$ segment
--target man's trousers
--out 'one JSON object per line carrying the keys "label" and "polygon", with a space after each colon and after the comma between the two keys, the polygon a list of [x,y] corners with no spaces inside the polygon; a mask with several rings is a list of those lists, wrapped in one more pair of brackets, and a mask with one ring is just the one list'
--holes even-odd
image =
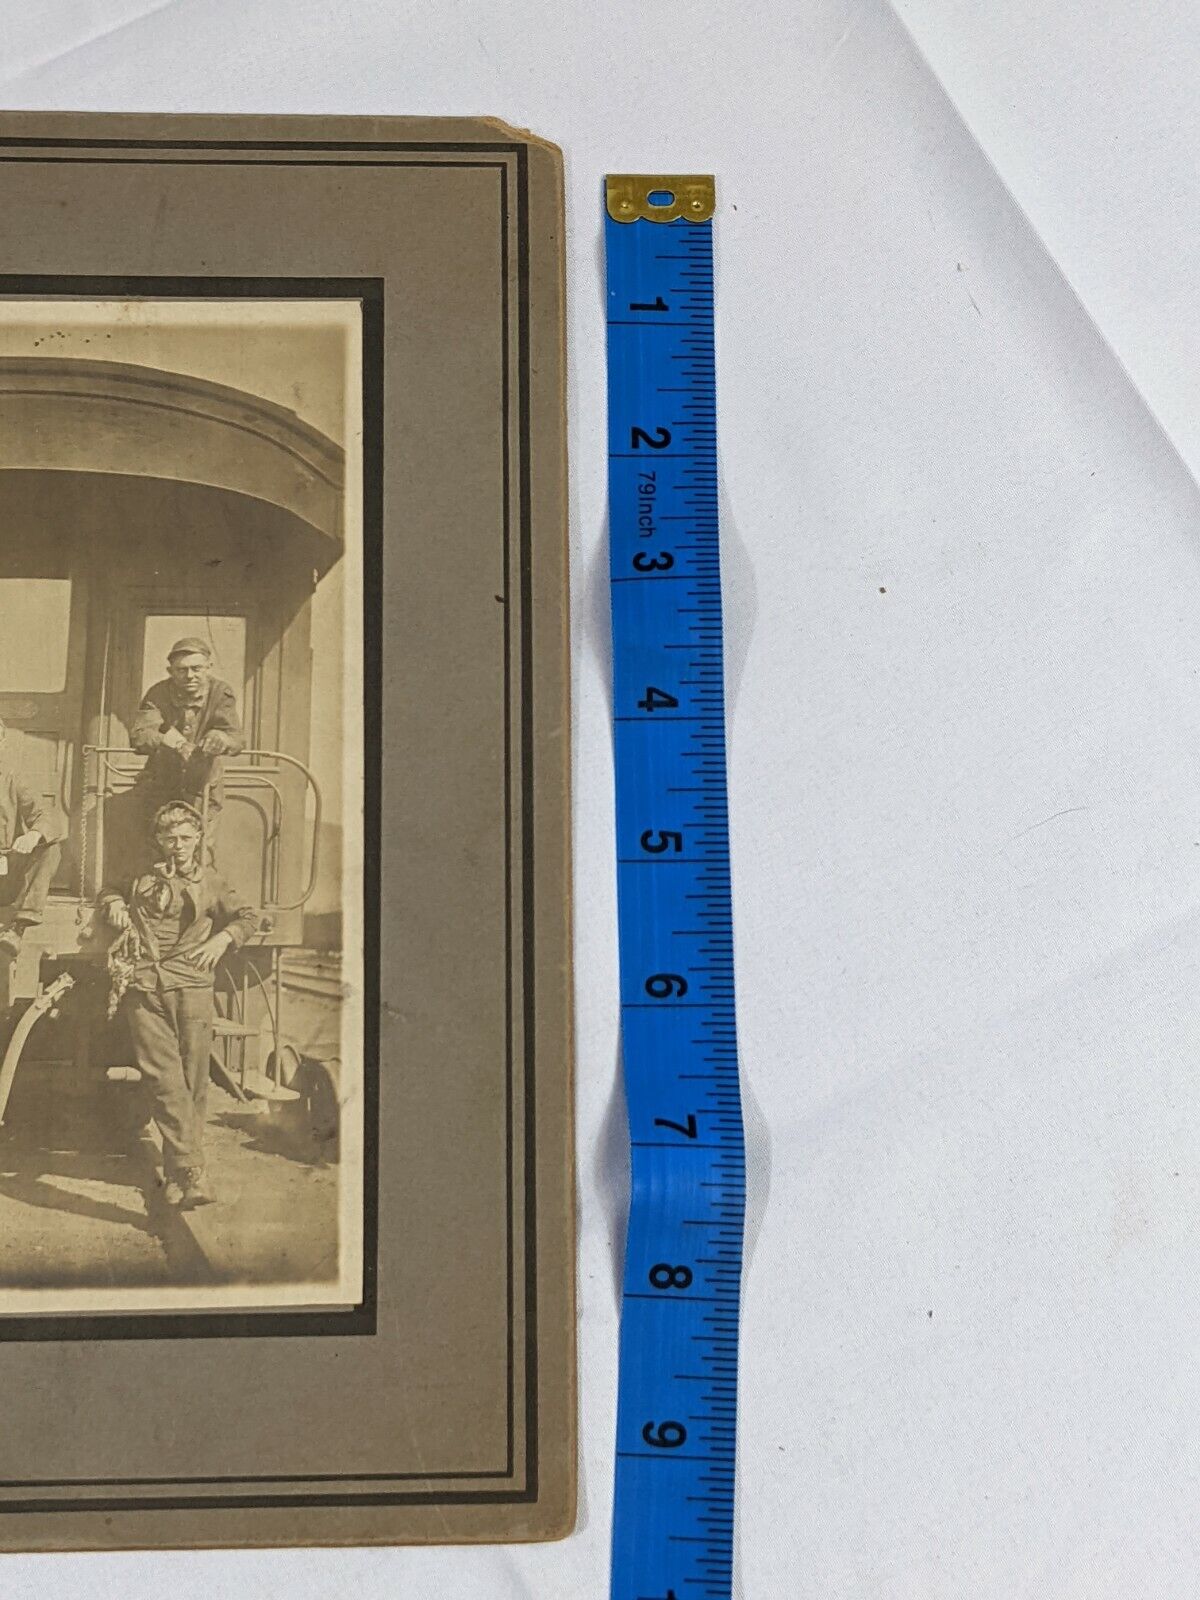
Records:
{"label": "man's trousers", "polygon": [[8,872],[0,877],[0,905],[14,906],[14,921],[25,926],[32,926],[42,922],[51,883],[61,858],[60,846],[56,843],[48,844],[42,841],[26,856],[13,851],[8,853]]}
{"label": "man's trousers", "polygon": [[202,1168],[214,1011],[213,987],[209,986],[150,992],[131,988],[124,999],[137,1064],[152,1096],[152,1115],[163,1136],[165,1177],[177,1178],[188,1169]]}

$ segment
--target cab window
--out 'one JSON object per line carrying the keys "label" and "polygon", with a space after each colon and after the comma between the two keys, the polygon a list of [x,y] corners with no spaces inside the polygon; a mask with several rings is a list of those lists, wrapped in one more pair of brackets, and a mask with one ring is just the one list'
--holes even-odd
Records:
{"label": "cab window", "polygon": [[25,577],[0,578],[0,694],[57,694],[65,690],[67,680],[71,586],[70,579]]}

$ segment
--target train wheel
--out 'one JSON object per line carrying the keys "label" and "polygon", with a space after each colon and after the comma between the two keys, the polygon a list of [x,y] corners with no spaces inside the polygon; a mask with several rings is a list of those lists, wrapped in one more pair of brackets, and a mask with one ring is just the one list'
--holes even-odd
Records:
{"label": "train wheel", "polygon": [[275,1067],[274,1053],[268,1058],[267,1076],[297,1097],[286,1104],[285,1116],[308,1143],[318,1160],[331,1163],[338,1159],[340,1128],[340,1059],[336,1057],[324,1058],[304,1054],[293,1045],[286,1043],[280,1047],[278,1074]]}
{"label": "train wheel", "polygon": [[266,1075],[268,1079],[287,1089],[298,1090],[297,1080],[303,1058],[300,1051],[293,1044],[286,1042],[280,1045],[278,1067],[273,1050],[267,1056]]}
{"label": "train wheel", "polygon": [[308,1131],[320,1161],[335,1162],[339,1156],[340,1122],[340,1061],[337,1057],[324,1059],[313,1056],[302,1056],[293,1086],[299,1090],[307,1121]]}

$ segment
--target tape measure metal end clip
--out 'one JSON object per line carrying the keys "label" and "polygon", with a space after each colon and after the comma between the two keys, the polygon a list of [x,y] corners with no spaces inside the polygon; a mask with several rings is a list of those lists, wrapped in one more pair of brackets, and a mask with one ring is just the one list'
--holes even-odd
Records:
{"label": "tape measure metal end clip", "polygon": [[681,218],[694,223],[704,223],[713,216],[715,209],[715,181],[713,175],[609,175],[606,180],[606,201],[608,213],[616,222],[646,221],[669,223]]}

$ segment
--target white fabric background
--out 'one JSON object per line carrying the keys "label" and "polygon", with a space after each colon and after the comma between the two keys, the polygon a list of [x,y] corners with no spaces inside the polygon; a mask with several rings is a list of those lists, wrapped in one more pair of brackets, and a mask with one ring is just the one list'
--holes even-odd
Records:
{"label": "white fabric background", "polygon": [[738,1570],[745,1600],[1161,1600],[1194,1595],[1200,1566],[1200,1233],[1200,804],[1200,454],[1195,71],[1200,29],[1184,0],[1142,8],[1079,1],[763,0],[758,6],[457,0],[430,5],[302,0],[47,0],[0,15],[0,101],[15,108],[494,113],[561,142],[568,160],[575,698],[582,1512],[572,1539],[537,1548],[0,1559],[0,1587],[10,1596],[365,1597],[570,1600],[607,1594],[618,1255],[625,1185],[617,1049],[605,560],[600,176],[607,170],[714,170],[719,174],[718,314],[737,944],[754,1209],[745,1309]]}

